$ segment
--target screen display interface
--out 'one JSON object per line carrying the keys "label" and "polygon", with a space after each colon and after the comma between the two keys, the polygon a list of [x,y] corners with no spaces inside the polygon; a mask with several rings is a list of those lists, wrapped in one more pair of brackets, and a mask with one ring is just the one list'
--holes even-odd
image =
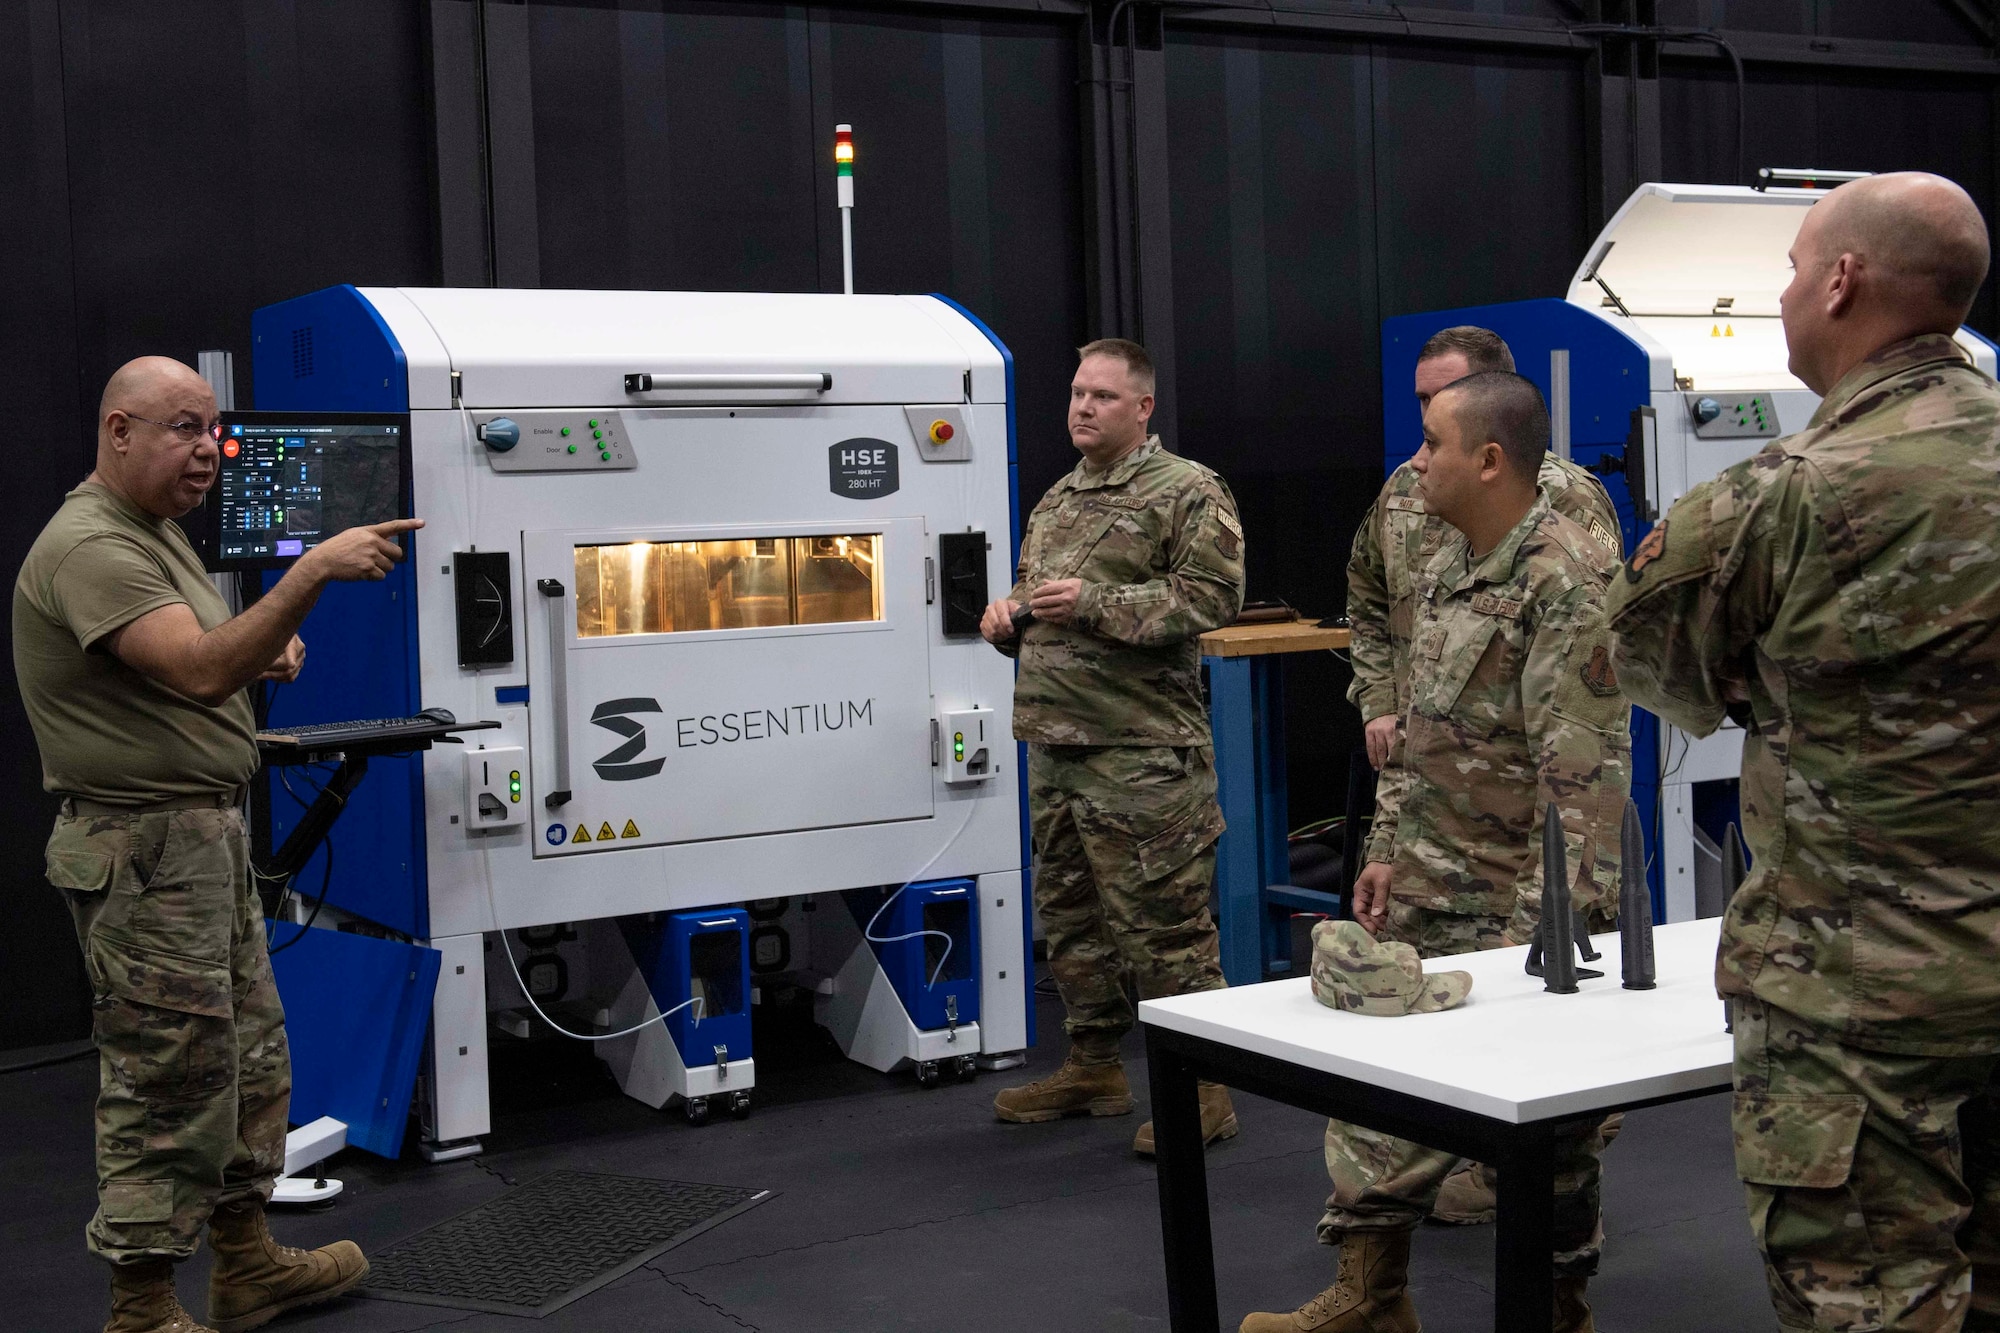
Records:
{"label": "screen display interface", "polygon": [[215,554],[222,562],[289,561],[349,527],[382,522],[401,516],[403,424],[332,424],[302,419],[296,422],[228,423],[221,444],[220,470],[214,493],[218,506]]}

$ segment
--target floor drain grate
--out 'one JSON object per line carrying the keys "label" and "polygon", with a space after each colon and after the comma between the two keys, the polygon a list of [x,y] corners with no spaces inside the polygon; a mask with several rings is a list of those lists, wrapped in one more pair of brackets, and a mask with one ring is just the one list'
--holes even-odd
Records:
{"label": "floor drain grate", "polygon": [[530,1180],[485,1204],[414,1235],[371,1257],[371,1273],[359,1294],[384,1299],[539,1318],[635,1269],[660,1253],[766,1200],[771,1192],[743,1188],[565,1171]]}

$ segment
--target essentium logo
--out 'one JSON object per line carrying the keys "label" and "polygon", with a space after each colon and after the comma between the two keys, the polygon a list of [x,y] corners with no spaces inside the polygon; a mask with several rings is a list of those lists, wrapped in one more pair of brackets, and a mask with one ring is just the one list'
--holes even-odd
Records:
{"label": "essentium logo", "polygon": [[592,723],[628,739],[592,763],[597,775],[607,781],[630,781],[656,776],[662,771],[666,759],[662,758],[633,762],[648,747],[645,725],[628,715],[638,713],[661,713],[662,709],[656,699],[635,697],[610,700],[597,705],[590,719]]}

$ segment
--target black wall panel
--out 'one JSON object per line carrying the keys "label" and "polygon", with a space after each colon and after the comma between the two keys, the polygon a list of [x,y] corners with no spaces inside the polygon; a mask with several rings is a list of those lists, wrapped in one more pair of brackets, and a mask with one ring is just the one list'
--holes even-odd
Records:
{"label": "black wall panel", "polygon": [[1080,196],[1072,35],[1058,23],[933,17],[749,5],[548,3],[529,6],[541,285],[837,292],[843,280],[831,150],[835,124],[852,124],[856,142],[855,272],[858,292],[944,292],[987,320],[1017,356],[1023,492],[1029,503],[1075,462],[1063,428],[1067,386],[1083,331]]}
{"label": "black wall panel", "polygon": [[66,97],[82,387],[91,401],[110,370],[133,356],[159,351],[191,362],[199,348],[228,348],[237,355],[239,401],[250,402],[248,328],[255,307],[333,283],[412,284],[436,281],[421,34],[416,8],[396,0],[252,0],[164,7],[132,0],[62,6],[63,79]]}
{"label": "black wall panel", "polygon": [[[10,580],[46,517],[90,464],[76,425],[85,411],[78,373],[59,30],[54,0],[0,6],[0,181],[7,182],[0,214],[0,363],[8,366],[9,443],[13,458],[0,508],[0,568]],[[57,893],[42,879],[42,855],[56,803],[42,791],[39,760],[17,695],[11,651],[0,655],[0,894],[7,926],[0,933],[0,974],[10,978],[8,1000],[0,1006],[0,1049],[80,1037],[88,1032],[87,993],[68,915]]]}

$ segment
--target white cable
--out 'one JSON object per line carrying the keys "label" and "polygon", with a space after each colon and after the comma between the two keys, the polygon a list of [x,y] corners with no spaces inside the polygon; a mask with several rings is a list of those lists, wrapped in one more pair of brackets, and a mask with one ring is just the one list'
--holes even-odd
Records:
{"label": "white cable", "polygon": [[673,1014],[695,1005],[694,1024],[697,1028],[705,1015],[705,997],[698,995],[620,1032],[598,1035],[573,1032],[556,1023],[539,1005],[529,991],[512,953],[506,929],[498,926],[498,915],[495,901],[489,849],[481,848],[480,857],[490,916],[500,937],[512,973],[528,1005],[541,1020],[560,1035],[579,1041],[595,1042],[612,1040],[632,1035],[655,1023],[662,1023]]}
{"label": "white cable", "polygon": [[969,826],[974,809],[974,800],[967,799],[965,817],[952,836],[923,867],[900,886],[879,906],[864,928],[864,938],[872,943],[883,944],[936,935],[946,941],[946,947],[926,985],[926,990],[933,989],[945,963],[949,957],[953,943],[951,936],[946,932],[930,929],[923,929],[892,937],[878,937],[872,933],[882,914],[911,884],[920,881],[956,843]]}

